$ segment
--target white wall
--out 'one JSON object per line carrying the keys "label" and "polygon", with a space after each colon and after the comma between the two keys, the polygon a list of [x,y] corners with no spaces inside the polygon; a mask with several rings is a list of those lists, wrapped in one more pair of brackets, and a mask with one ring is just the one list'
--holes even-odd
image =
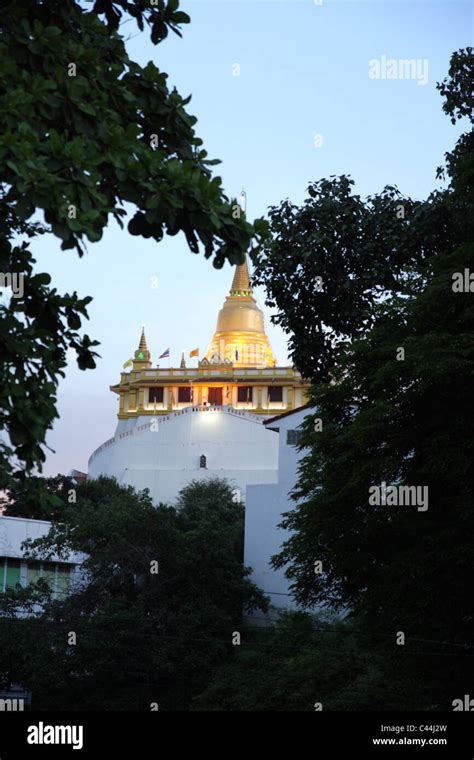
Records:
{"label": "white wall", "polygon": [[288,429],[297,429],[308,413],[307,408],[281,418],[273,423],[267,422],[269,428],[278,428],[279,445],[278,474],[277,484],[271,485],[248,485],[246,493],[245,541],[245,565],[253,568],[252,579],[269,596],[273,605],[293,609],[298,607],[290,594],[288,581],[284,575],[284,569],[276,571],[270,567],[271,556],[278,553],[282,544],[289,535],[288,531],[277,527],[282,519],[282,514],[295,508],[295,503],[287,496],[297,482],[297,466],[304,453],[298,451],[296,447],[286,443]]}
{"label": "white wall", "polygon": [[[277,481],[278,434],[265,428],[262,420],[255,415],[225,407],[210,408],[205,410],[189,407],[151,421],[149,417],[139,417],[133,426],[118,426],[116,436],[95,452],[89,460],[89,477],[95,478],[102,474],[115,477],[121,484],[134,486],[138,490],[148,488],[154,502],[173,502],[181,489],[193,479],[225,478],[239,488],[243,494],[249,484],[273,483]],[[200,468],[200,455],[206,455],[207,469]]]}
{"label": "white wall", "polygon": [[[12,517],[0,516],[0,556],[7,557],[22,558],[25,551],[21,548],[22,542],[28,539],[36,539],[44,536],[48,533],[51,526],[50,522],[46,521]],[[67,562],[75,564],[82,562],[82,557],[78,554],[72,554]],[[48,561],[55,562],[64,562],[64,559],[59,558],[57,555],[53,555]]]}
{"label": "white wall", "polygon": [[[0,558],[13,558],[22,560],[20,567],[20,585],[27,585],[27,564],[28,560],[24,559],[25,551],[22,547],[22,543],[28,539],[36,539],[46,536],[51,526],[51,522],[24,518],[9,517],[1,515],[0,520]],[[86,555],[72,552],[66,558],[53,554],[44,561],[60,563],[71,567],[71,588],[80,583],[84,576],[80,566]]]}

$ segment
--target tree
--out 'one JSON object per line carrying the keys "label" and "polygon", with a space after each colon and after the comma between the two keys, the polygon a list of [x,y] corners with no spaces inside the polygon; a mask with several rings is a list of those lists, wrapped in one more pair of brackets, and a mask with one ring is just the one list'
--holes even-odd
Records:
{"label": "tree", "polygon": [[345,175],[313,182],[308,187],[308,197],[300,209],[286,200],[269,211],[271,236],[254,255],[254,282],[265,287],[268,295],[266,304],[278,310],[272,320],[288,334],[290,352],[296,365],[306,378],[323,381],[329,380],[345,341],[364,335],[374,323],[377,305],[392,296],[410,296],[424,284],[420,268],[427,258],[441,253],[444,247],[459,241],[456,209],[444,203],[444,193],[434,192],[426,202],[416,202],[402,196],[397,188],[388,186],[380,193],[363,200],[352,191],[354,181]]}
{"label": "tree", "polygon": [[[177,0],[159,0],[148,7],[140,0],[97,0],[90,11],[74,0],[11,0],[3,4],[0,20],[0,105],[3,127],[0,139],[0,270],[8,285],[16,277],[23,281],[8,305],[0,304],[0,367],[1,407],[0,426],[7,436],[0,445],[0,486],[11,484],[12,471],[42,469],[45,436],[56,416],[56,390],[66,364],[66,349],[75,351],[80,369],[94,368],[97,342],[79,334],[91,298],[79,298],[77,293],[59,295],[46,273],[33,274],[34,259],[26,239],[46,231],[60,239],[62,250],[74,248],[82,256],[85,240],[97,242],[112,217],[122,226],[128,208],[133,212],[128,224],[129,233],[160,241],[164,234],[184,233],[191,251],[213,259],[214,266],[240,262],[260,223],[254,227],[240,217],[239,209],[223,193],[220,178],[212,175],[212,165],[194,129],[196,119],[185,110],[190,100],[167,88],[167,75],[150,62],[143,68],[129,58],[118,25],[123,12],[134,18],[142,31],[147,23],[155,45],[190,19],[179,9]],[[44,222],[38,222],[38,212],[43,212]]]}
{"label": "tree", "polygon": [[35,476],[14,479],[11,484],[0,496],[0,508],[5,509],[8,517],[20,517],[30,519],[42,520],[61,519],[65,509],[68,504],[74,503],[76,483],[68,476],[59,475],[55,477],[45,478]]}
{"label": "tree", "polygon": [[424,692],[412,675],[405,675],[401,670],[394,651],[389,648],[387,640],[375,639],[365,630],[360,631],[352,622],[328,621],[322,617],[299,613],[285,613],[271,628],[245,627],[241,647],[236,647],[233,657],[221,667],[202,694],[194,700],[193,709],[236,711],[281,711],[380,710],[425,709],[431,706],[430,695]]}
{"label": "tree", "polygon": [[[29,554],[46,559],[56,553],[65,559],[71,550],[85,553],[84,580],[67,598],[54,599],[44,586],[12,590],[0,597],[0,670],[4,683],[19,682],[32,691],[35,709],[149,709],[154,702],[162,709],[187,709],[194,695],[199,694],[232,647],[233,632],[240,629],[242,610],[266,609],[266,599],[248,579],[249,571],[242,564],[243,506],[233,503],[231,487],[221,480],[192,483],[181,492],[176,508],[161,504],[155,508],[146,492],[137,493],[130,487],[120,487],[113,479],[101,478],[77,486],[77,503],[65,507],[59,519],[55,519],[49,536],[32,544]],[[37,604],[35,615],[19,620],[17,616],[20,607],[31,609]],[[12,630],[18,657],[12,658]]]}
{"label": "tree", "polygon": [[[391,297],[413,297],[422,290],[432,275],[431,263],[474,237],[474,224],[471,213],[474,143],[473,132],[469,131],[460,138],[453,152],[446,155],[446,165],[451,185],[446,191],[433,191],[426,201],[415,201],[406,197],[394,186],[389,186],[364,200],[353,192],[354,181],[349,176],[333,177],[309,183],[307,199],[300,208],[286,200],[269,209],[270,234],[253,253],[254,283],[267,288],[267,304],[278,311],[272,320],[288,334],[290,352],[295,363],[305,377],[319,381],[329,380],[344,342],[367,334],[382,311],[377,307]],[[455,122],[470,112],[473,59],[472,47],[453,54],[449,78],[437,86],[446,98],[444,109]]]}
{"label": "tree", "polygon": [[[465,694],[472,679],[472,640],[474,615],[472,573],[474,452],[470,421],[474,416],[472,381],[474,374],[474,308],[472,288],[459,293],[453,284],[459,275],[473,270],[473,132],[463,135],[446,159],[447,189],[433,194],[424,202],[403,201],[404,215],[397,216],[398,192],[390,188],[365,203],[351,193],[348,178],[325,180],[310,187],[310,199],[298,210],[286,203],[271,211],[271,241],[257,260],[258,274],[279,309],[278,322],[292,331],[292,350],[298,367],[313,380],[310,405],[315,409],[305,422],[302,445],[308,447],[293,496],[299,504],[284,517],[283,526],[293,532],[274,561],[276,568],[289,564],[287,575],[301,604],[321,603],[348,610],[372,629],[394,637],[399,630],[412,639],[410,646],[426,664],[420,675],[432,688],[433,700],[448,709],[457,688]],[[472,78],[472,49],[454,54],[448,79],[438,87],[446,97],[445,109],[454,120],[467,112],[467,80]],[[384,483],[396,487],[418,487],[425,503],[397,506],[370,501],[371,489]],[[314,291],[316,273],[323,275],[322,293]],[[314,561],[322,561],[323,573],[315,577]],[[322,432],[314,428],[315,417],[322,419]]]}
{"label": "tree", "polygon": [[[3,205],[14,210],[20,220],[31,218],[37,208],[43,210],[46,223],[61,240],[63,249],[75,247],[81,255],[84,236],[94,242],[99,240],[111,214],[120,224],[125,213],[124,202],[132,204],[138,209],[129,223],[129,232],[160,240],[165,230],[171,235],[183,230],[194,253],[199,251],[198,239],[202,242],[206,257],[215,256],[215,264],[222,266],[226,258],[233,263],[241,261],[254,229],[235,213],[222,192],[220,178],[213,178],[209,166],[219,162],[209,160],[193,128],[197,120],[184,110],[191,98],[183,99],[176,90],[168,91],[166,76],[150,61],[144,69],[130,59],[117,29],[119,7],[135,16],[142,30],[144,19],[151,25],[152,42],[159,43],[170,28],[178,32],[180,24],[189,22],[188,15],[178,10],[178,0],[159,0],[158,6],[145,8],[142,2],[97,2],[89,13],[76,2],[22,0],[8,3],[2,12],[2,36],[0,50],[2,65],[2,111],[5,127],[1,142]],[[105,12],[108,24],[97,17]]]}

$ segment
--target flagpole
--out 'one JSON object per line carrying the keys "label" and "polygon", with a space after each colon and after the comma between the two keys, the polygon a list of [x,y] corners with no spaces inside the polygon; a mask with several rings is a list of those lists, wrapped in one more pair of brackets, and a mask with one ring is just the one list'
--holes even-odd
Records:
{"label": "flagpole", "polygon": [[239,205],[245,217],[247,208],[247,198],[246,193],[244,189],[243,188],[239,196]]}

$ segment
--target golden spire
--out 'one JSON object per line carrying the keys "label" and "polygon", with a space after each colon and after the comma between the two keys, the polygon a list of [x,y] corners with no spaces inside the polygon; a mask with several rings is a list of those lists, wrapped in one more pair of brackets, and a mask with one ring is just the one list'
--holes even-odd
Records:
{"label": "golden spire", "polygon": [[186,364],[184,354],[184,352],[182,352],[182,356],[180,366],[181,370],[182,369],[186,368]]}
{"label": "golden spire", "polygon": [[151,368],[151,355],[148,349],[146,340],[144,326],[142,326],[142,330],[138,349],[134,352],[133,367],[134,370],[147,368]]}
{"label": "golden spire", "polygon": [[147,351],[147,345],[146,341],[144,325],[143,324],[139,345],[139,350]]}
{"label": "golden spire", "polygon": [[251,294],[252,290],[250,282],[250,277],[248,269],[247,256],[245,256],[244,262],[236,267],[230,291],[230,295],[247,294]]}
{"label": "golden spire", "polygon": [[263,313],[257,304],[253,295],[248,268],[247,256],[244,262],[236,267],[234,274],[230,291],[219,314],[215,333],[206,353],[205,361],[213,363],[230,363],[238,367],[273,367],[276,363],[265,331]]}

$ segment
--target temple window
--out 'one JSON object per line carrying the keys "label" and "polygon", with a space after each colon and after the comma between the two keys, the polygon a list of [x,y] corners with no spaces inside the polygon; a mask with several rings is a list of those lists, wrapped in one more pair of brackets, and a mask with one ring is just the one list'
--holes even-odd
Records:
{"label": "temple window", "polygon": [[239,386],[237,394],[237,401],[240,403],[252,403],[252,386]]}
{"label": "temple window", "polygon": [[283,390],[282,386],[268,386],[268,398],[270,402],[281,403],[283,400]]}
{"label": "temple window", "polygon": [[149,403],[163,403],[164,397],[164,387],[151,387],[149,390]]}
{"label": "temple window", "polygon": [[188,386],[182,386],[178,388],[178,403],[188,403],[192,402],[193,398],[193,391],[192,387]]}
{"label": "temple window", "polygon": [[290,429],[287,432],[287,445],[291,445],[295,446],[300,444],[302,436],[302,430]]}

